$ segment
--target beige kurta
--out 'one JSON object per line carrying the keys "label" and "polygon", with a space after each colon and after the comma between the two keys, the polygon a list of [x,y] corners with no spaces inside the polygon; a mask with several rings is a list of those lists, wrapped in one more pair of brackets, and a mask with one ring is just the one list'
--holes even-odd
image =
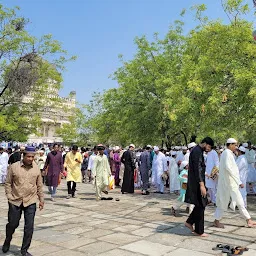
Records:
{"label": "beige kurta", "polygon": [[[82,157],[81,153],[77,152],[76,154],[71,153],[73,152],[68,152],[66,155],[65,160],[64,167],[67,168],[67,179],[66,177],[67,182],[69,181],[80,182],[82,181],[81,168]],[[80,163],[76,162],[75,159],[79,160]]]}
{"label": "beige kurta", "polygon": [[231,206],[233,210],[235,210],[235,206],[238,205],[242,205],[244,204],[242,196],[239,190],[239,185],[241,184],[238,167],[235,161],[234,155],[232,151],[228,149],[226,149],[222,154],[220,159],[219,172],[218,184],[217,191],[217,199],[216,201],[217,207],[223,210],[227,210],[228,205],[231,197],[232,201]]}
{"label": "beige kurta", "polygon": [[92,173],[94,176],[95,182],[96,196],[97,198],[101,198],[101,192],[107,189],[106,187],[109,185],[109,177],[111,176],[111,172],[109,162],[106,156],[107,155],[97,155],[94,161],[93,170],[92,168]]}

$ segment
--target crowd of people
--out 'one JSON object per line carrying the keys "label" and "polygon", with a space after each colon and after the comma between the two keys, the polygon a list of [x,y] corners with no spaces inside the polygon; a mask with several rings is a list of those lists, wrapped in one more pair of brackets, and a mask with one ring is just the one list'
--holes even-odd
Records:
{"label": "crowd of people", "polygon": [[114,186],[120,189],[122,194],[127,193],[134,193],[135,188],[141,189],[141,194],[146,196],[152,193],[164,194],[167,190],[178,197],[172,206],[172,215],[177,216],[182,204],[186,204],[186,210],[189,216],[185,224],[194,234],[203,237],[208,235],[204,233],[204,213],[206,206],[216,207],[214,216],[215,220],[213,225],[219,228],[225,228],[221,221],[224,213],[229,207],[234,210],[238,208],[242,216],[247,222],[247,227],[256,227],[256,223],[252,221],[247,209],[247,195],[256,195],[256,173],[255,164],[256,160],[255,149],[250,142],[240,144],[233,138],[228,139],[225,145],[220,147],[215,147],[214,142],[211,138],[207,137],[198,144],[192,142],[185,146],[175,146],[169,149],[162,149],[157,146],[148,145],[143,148],[136,149],[134,144],[130,144],[127,148],[123,149],[119,146],[111,147],[100,144],[92,148],[78,148],[75,144],[70,148],[62,147],[57,144],[35,148],[31,146],[10,149],[6,150],[0,147],[0,183],[5,185],[5,190],[9,205],[8,222],[6,229],[6,239],[1,251],[8,252],[13,233],[18,226],[22,211],[24,211],[25,220],[24,237],[21,251],[23,255],[30,255],[27,251],[31,242],[33,231],[36,202],[39,198],[39,207],[43,210],[44,202],[43,185],[47,186],[53,202],[55,199],[57,188],[63,178],[67,183],[67,200],[76,197],[76,186],[78,182],[93,183],[95,190],[96,200],[114,199],[110,197],[105,197]]}

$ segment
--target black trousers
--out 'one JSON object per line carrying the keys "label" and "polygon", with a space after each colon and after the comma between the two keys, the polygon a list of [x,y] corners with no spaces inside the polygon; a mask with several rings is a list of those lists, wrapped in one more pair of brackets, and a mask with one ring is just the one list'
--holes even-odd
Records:
{"label": "black trousers", "polygon": [[24,214],[25,223],[24,228],[24,232],[23,241],[21,249],[21,253],[25,255],[30,246],[33,234],[34,228],[34,219],[36,211],[36,204],[33,204],[26,207],[23,206],[23,204],[20,206],[16,206],[10,203],[9,204],[8,219],[8,223],[6,226],[6,238],[5,243],[10,244],[13,235],[16,229],[19,225],[19,222],[21,218],[22,212],[23,210]]}
{"label": "black trousers", "polygon": [[195,232],[200,235],[204,233],[204,215],[205,207],[201,205],[197,206],[195,206],[192,212],[186,222],[192,225],[196,224],[195,225]]}
{"label": "black trousers", "polygon": [[68,194],[74,196],[75,195],[76,187],[76,182],[72,181],[74,182],[71,181],[68,181],[67,184],[68,190]]}

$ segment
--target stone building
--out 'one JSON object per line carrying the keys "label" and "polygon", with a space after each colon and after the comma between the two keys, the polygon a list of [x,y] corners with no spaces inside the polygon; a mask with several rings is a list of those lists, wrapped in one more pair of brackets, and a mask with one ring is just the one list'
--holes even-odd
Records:
{"label": "stone building", "polygon": [[[58,100],[56,104],[49,104],[45,103],[42,113],[41,112],[42,124],[39,128],[37,134],[31,134],[28,139],[28,143],[44,144],[55,143],[60,143],[64,140],[56,134],[56,130],[66,123],[70,123],[69,118],[71,114],[72,114],[70,110],[76,106],[76,92],[72,90],[67,97],[59,97],[59,90],[55,88],[51,88],[48,92],[48,103],[54,99]],[[32,100],[29,95],[26,97],[26,101]]]}

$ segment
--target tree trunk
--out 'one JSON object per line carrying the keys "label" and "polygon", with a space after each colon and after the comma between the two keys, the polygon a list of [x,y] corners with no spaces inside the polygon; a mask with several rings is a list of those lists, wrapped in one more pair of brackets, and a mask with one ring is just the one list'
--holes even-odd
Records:
{"label": "tree trunk", "polygon": [[180,132],[182,133],[184,137],[186,147],[188,145],[187,138],[186,134],[182,131]]}

